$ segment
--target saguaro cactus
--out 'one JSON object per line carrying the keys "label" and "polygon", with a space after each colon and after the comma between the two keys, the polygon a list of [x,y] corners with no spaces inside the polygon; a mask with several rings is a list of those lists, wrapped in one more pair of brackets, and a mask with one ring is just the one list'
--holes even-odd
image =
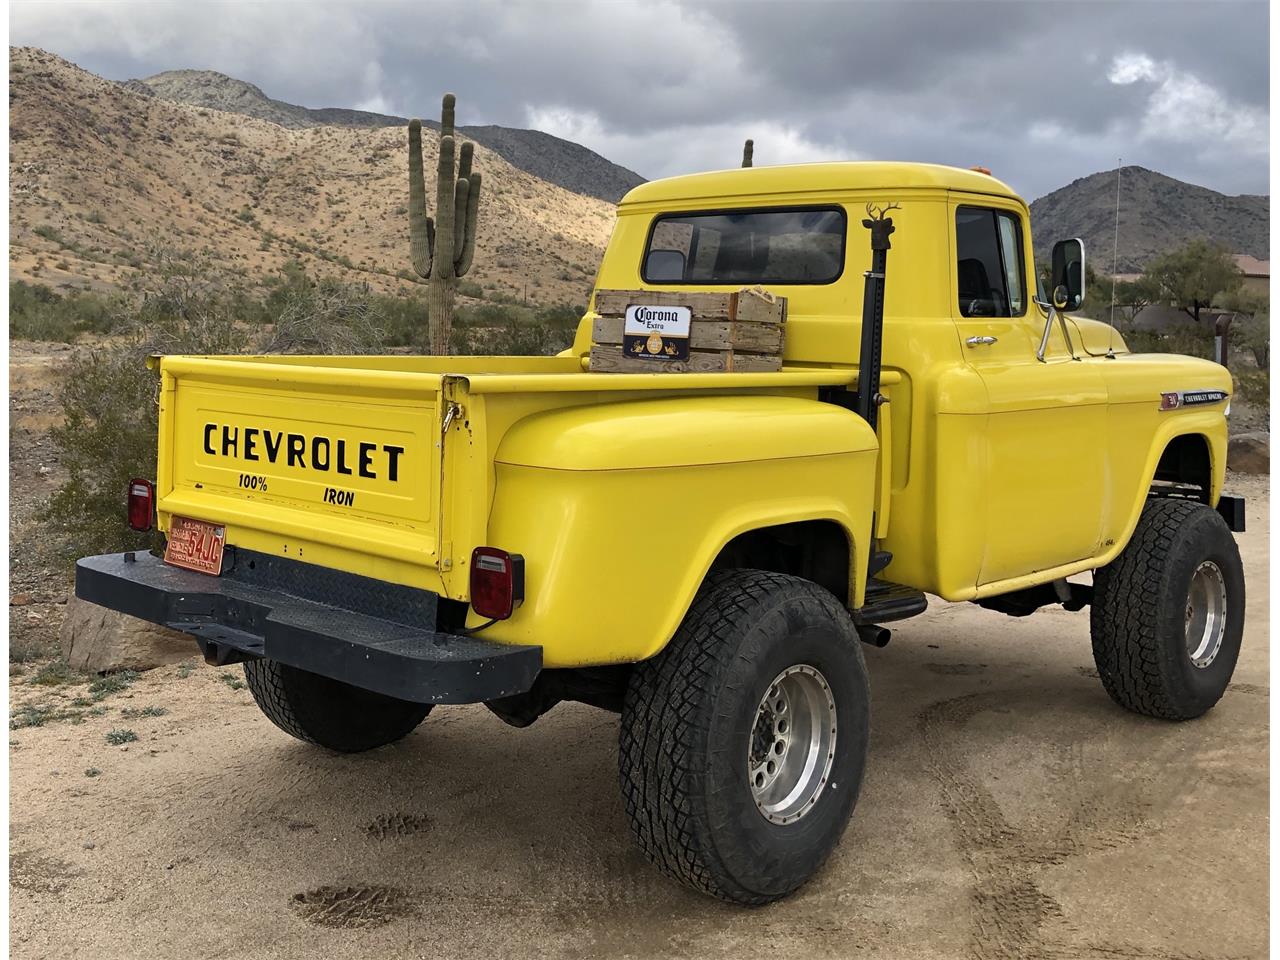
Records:
{"label": "saguaro cactus", "polygon": [[744,144],[742,162],[741,166],[744,168],[753,167],[753,148],[754,144],[752,139],[746,139]]}
{"label": "saguaro cactus", "polygon": [[474,253],[481,182],[480,173],[472,171],[473,144],[464,141],[458,149],[456,170],[454,129],[455,95],[448,93],[443,96],[437,179],[436,221],[427,215],[421,141],[421,121],[413,118],[409,125],[409,216],[411,261],[416,274],[428,281],[428,309],[429,349],[436,354],[447,354],[457,280],[469,270]]}

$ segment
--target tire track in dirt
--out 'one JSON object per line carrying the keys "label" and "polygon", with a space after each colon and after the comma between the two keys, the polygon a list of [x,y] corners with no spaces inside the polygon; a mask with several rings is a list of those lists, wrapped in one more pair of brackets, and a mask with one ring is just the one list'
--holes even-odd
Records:
{"label": "tire track in dirt", "polygon": [[290,899],[290,906],[300,918],[314,925],[337,928],[357,928],[381,925],[412,911],[412,902],[400,889],[382,885],[349,885],[345,886],[322,886],[294,894]]}
{"label": "tire track in dirt", "polygon": [[[972,923],[969,951],[973,957],[1006,960],[1077,958],[1085,956],[1125,958],[1151,957],[1155,960],[1195,960],[1203,955],[1166,953],[1118,944],[1089,944],[1085,933],[1080,942],[1064,943],[1046,934],[1050,923],[1065,920],[1060,903],[1041,889],[1039,876],[1043,869],[1089,851],[1113,849],[1137,841],[1149,827],[1150,806],[1139,783],[1093,785],[1086,773],[1083,737],[1060,746],[1051,760],[1051,776],[1063,784],[1067,815],[1058,828],[1017,827],[1008,822],[986,784],[970,772],[961,746],[963,725],[987,710],[1008,705],[1009,692],[983,692],[956,697],[933,704],[917,714],[917,725],[925,750],[925,768],[938,785],[944,810],[952,826],[958,847],[975,879],[971,893]],[[1064,933],[1080,933],[1069,922]]]}

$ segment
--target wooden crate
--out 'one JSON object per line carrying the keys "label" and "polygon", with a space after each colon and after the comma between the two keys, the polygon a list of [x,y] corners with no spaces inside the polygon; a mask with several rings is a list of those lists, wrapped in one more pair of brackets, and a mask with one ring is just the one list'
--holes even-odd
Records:
{"label": "wooden crate", "polygon": [[[731,293],[716,293],[642,290],[599,290],[596,294],[590,369],[594,372],[636,372],[653,373],[775,371],[781,369],[786,315],[786,298],[772,296],[759,289],[746,289]],[[629,305],[689,307],[691,314],[688,359],[641,359],[626,354],[623,347],[625,314]]]}

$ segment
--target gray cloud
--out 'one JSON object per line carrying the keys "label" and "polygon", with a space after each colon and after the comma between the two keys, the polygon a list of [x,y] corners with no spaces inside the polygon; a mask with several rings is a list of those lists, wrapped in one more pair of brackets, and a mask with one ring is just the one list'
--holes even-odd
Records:
{"label": "gray cloud", "polygon": [[1268,191],[1268,7],[1262,2],[1097,2],[695,3],[667,0],[609,3],[266,3],[60,2],[45,0],[10,6],[11,43],[39,45],[107,77],[121,79],[182,67],[214,69],[256,83],[271,96],[309,106],[355,106],[402,114],[435,114],[441,90],[457,91],[462,122],[533,126],[577,140],[648,177],[735,164],[743,137],[755,136],[757,164],[859,156],[985,165],[1031,198],[1114,164],[1117,157],[1229,193]]}

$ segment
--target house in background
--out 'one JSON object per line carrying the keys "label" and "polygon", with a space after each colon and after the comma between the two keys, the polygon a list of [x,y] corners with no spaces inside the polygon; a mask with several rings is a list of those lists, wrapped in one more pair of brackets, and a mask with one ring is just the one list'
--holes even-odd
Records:
{"label": "house in background", "polygon": [[[1152,304],[1142,309],[1134,318],[1132,325],[1134,329],[1158,331],[1166,331],[1173,327],[1194,322],[1184,310],[1165,304]],[[1269,296],[1269,261],[1260,260],[1247,254],[1234,254],[1233,259],[1243,276],[1242,291],[1265,297]],[[1212,330],[1219,317],[1231,312],[1213,308],[1202,308],[1201,313],[1201,324]],[[1139,279],[1141,274],[1117,274],[1116,281],[1133,281]]]}
{"label": "house in background", "polygon": [[1264,296],[1269,295],[1269,260],[1259,260],[1247,254],[1235,254],[1233,258],[1244,277],[1243,290],[1249,293]]}

